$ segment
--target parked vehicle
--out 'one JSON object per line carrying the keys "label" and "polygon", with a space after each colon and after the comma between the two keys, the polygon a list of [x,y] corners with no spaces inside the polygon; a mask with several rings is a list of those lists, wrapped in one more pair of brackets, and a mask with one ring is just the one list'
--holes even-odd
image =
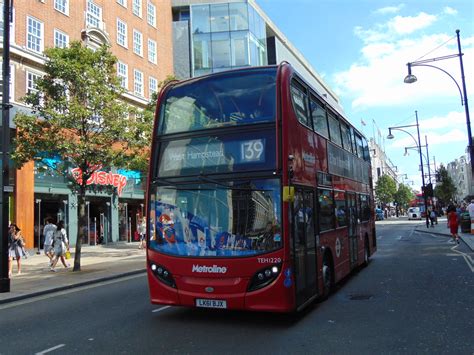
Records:
{"label": "parked vehicle", "polygon": [[422,218],[421,214],[420,209],[419,207],[412,207],[408,209],[408,220],[421,220]]}

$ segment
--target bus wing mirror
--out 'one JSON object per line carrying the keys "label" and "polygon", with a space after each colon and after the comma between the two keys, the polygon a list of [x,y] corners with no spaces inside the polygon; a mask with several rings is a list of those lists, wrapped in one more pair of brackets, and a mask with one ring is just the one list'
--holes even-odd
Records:
{"label": "bus wing mirror", "polygon": [[293,202],[294,200],[295,195],[294,188],[293,186],[284,186],[283,189],[283,201],[286,202]]}

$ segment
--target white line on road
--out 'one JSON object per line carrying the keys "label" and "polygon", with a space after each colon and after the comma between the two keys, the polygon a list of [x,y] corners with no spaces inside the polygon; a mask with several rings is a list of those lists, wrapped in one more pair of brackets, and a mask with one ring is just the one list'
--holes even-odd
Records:
{"label": "white line on road", "polygon": [[172,306],[165,306],[163,307],[162,307],[158,309],[153,310],[152,313],[159,312],[167,309],[171,307]]}
{"label": "white line on road", "polygon": [[59,344],[59,345],[52,347],[48,349],[44,350],[40,352],[35,353],[36,355],[40,355],[48,353],[63,347],[66,345],[64,344]]}
{"label": "white line on road", "polygon": [[466,262],[472,273],[473,272],[474,274],[474,262],[472,258],[467,254],[457,250],[455,249],[460,245],[456,245],[451,248],[451,250],[454,252],[462,256]]}

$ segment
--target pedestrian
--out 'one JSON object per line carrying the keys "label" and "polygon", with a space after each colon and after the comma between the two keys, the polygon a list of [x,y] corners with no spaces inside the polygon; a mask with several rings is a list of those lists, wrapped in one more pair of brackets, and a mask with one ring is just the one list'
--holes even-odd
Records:
{"label": "pedestrian", "polygon": [[473,198],[467,208],[467,210],[468,210],[471,222],[471,234],[474,234],[474,200]]}
{"label": "pedestrian", "polygon": [[138,231],[140,239],[139,249],[145,248],[146,246],[146,219],[144,216],[138,226]]}
{"label": "pedestrian", "polygon": [[8,248],[9,260],[8,258],[9,264],[9,278],[12,278],[13,260],[14,258],[17,262],[18,274],[19,276],[21,273],[21,257],[24,256],[24,241],[19,227],[15,224],[11,224],[10,226],[8,238],[9,239]]}
{"label": "pedestrian", "polygon": [[43,230],[44,238],[45,236],[44,245],[44,251],[45,255],[49,258],[49,266],[52,266],[54,255],[54,250],[53,246],[54,234],[56,232],[57,228],[55,224],[53,222],[52,218],[48,217],[46,220],[46,224]]}
{"label": "pedestrian", "polygon": [[50,269],[52,272],[56,272],[55,267],[59,259],[60,259],[65,268],[68,268],[70,265],[66,262],[65,257],[66,251],[70,250],[69,249],[69,243],[67,237],[66,231],[64,227],[64,221],[58,221],[57,228],[53,235],[54,242],[53,242],[55,258],[54,259]]}
{"label": "pedestrian", "polygon": [[431,227],[434,228],[434,225],[436,221],[436,217],[437,217],[436,213],[434,209],[432,209],[429,216],[430,216]]}
{"label": "pedestrian", "polygon": [[459,244],[459,237],[458,233],[459,223],[459,219],[455,209],[451,209],[448,213],[448,227],[450,228],[450,232],[454,242]]}

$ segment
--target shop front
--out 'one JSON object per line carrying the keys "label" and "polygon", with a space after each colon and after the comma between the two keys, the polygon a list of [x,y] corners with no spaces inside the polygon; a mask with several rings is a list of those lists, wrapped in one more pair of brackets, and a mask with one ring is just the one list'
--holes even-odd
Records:
{"label": "shop front", "polygon": [[126,242],[136,241],[137,222],[143,216],[144,202],[143,180],[134,172],[121,171],[113,172],[99,172],[89,181],[90,185],[112,185],[110,189],[97,189],[86,194],[86,225],[79,226],[77,195],[68,188],[68,182],[64,177],[51,174],[49,170],[34,169],[34,238],[33,242],[35,247],[43,246],[44,240],[42,232],[46,219],[50,218],[56,223],[61,220],[65,222],[66,229],[71,245],[75,246],[79,228],[83,228],[86,238],[82,245],[93,245],[113,243],[121,241]]}

